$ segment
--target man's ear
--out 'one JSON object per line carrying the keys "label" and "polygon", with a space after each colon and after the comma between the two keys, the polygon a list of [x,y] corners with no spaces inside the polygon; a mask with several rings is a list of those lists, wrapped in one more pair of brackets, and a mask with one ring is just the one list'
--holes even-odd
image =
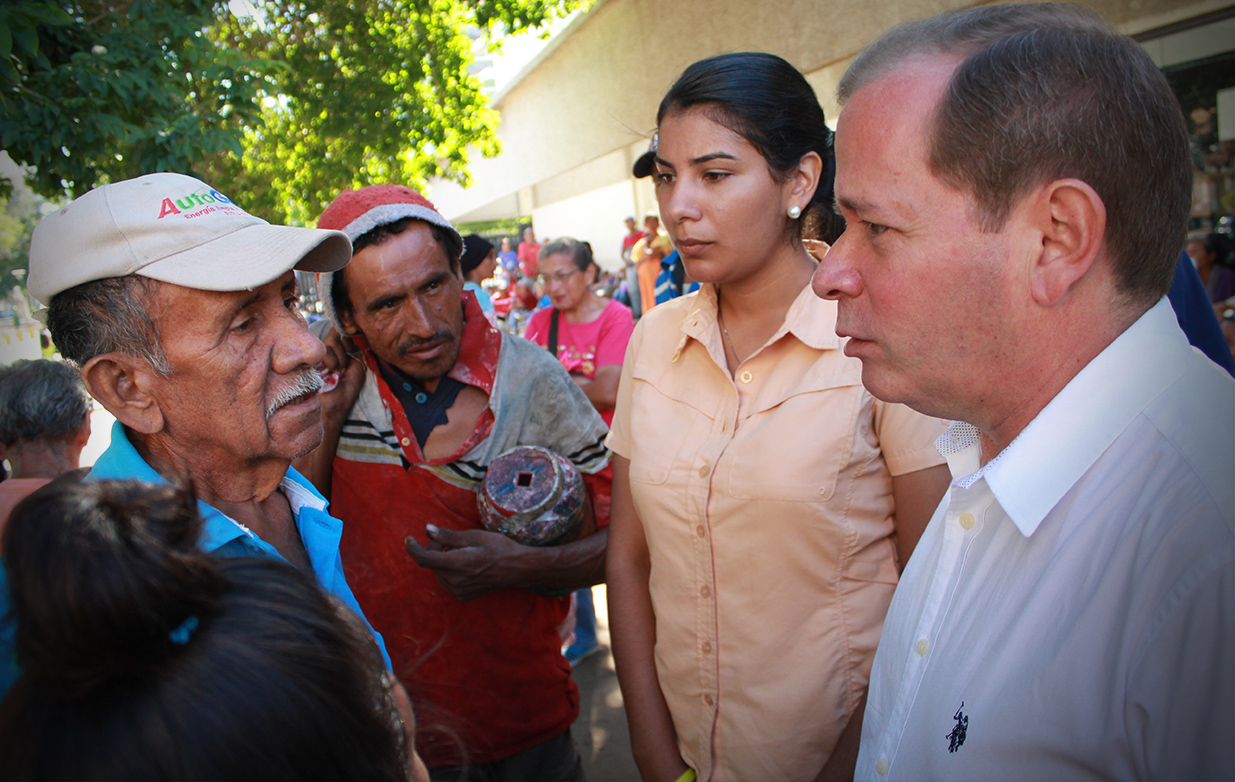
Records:
{"label": "man's ear", "polygon": [[1106,212],[1102,199],[1090,185],[1078,179],[1061,179],[1049,183],[1026,199],[1031,219],[1040,236],[1039,254],[1030,271],[1030,290],[1035,302],[1044,307],[1055,306],[1093,269],[1101,254],[1105,232]]}
{"label": "man's ear", "polygon": [[152,392],[157,372],[144,360],[124,353],[112,352],[93,357],[82,366],[81,375],[89,393],[126,427],[138,433],[149,435],[161,431],[164,426],[164,418],[157,400]]}

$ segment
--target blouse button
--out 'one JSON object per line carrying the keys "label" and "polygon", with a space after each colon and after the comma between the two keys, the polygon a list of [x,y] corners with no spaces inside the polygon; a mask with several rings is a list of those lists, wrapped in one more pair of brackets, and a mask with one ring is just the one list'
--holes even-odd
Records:
{"label": "blouse button", "polygon": [[410,439],[406,437],[403,437],[400,442],[405,447],[410,445]]}
{"label": "blouse button", "polygon": [[700,538],[704,538],[706,533],[705,534],[705,529],[703,525],[698,525],[696,528],[696,533]]}
{"label": "blouse button", "polygon": [[969,512],[963,512],[959,517],[959,523],[962,528],[966,530],[970,530],[975,526],[976,520],[973,514]]}
{"label": "blouse button", "polygon": [[702,478],[706,478],[710,473],[710,468],[707,464],[699,468],[698,474]]}
{"label": "blouse button", "polygon": [[679,360],[681,353],[681,348],[678,348],[673,354],[671,358],[671,363],[675,363]]}
{"label": "blouse button", "polygon": [[709,642],[705,641],[702,645],[701,649],[704,654],[710,654],[712,650],[712,646]]}
{"label": "blouse button", "polygon": [[713,696],[709,693],[710,694],[705,694],[703,699],[706,705],[710,706],[714,705],[715,701]]}
{"label": "blouse button", "polygon": [[753,379],[753,374],[749,370],[745,370],[739,374],[739,380],[745,384],[749,384]]}
{"label": "blouse button", "polygon": [[700,591],[701,596],[708,599],[711,595],[711,591],[709,586],[703,585]]}

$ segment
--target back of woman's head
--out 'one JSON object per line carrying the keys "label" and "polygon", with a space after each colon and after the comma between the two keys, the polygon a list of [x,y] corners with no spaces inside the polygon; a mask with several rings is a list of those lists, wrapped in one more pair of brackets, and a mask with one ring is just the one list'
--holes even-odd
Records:
{"label": "back of woman's head", "polygon": [[823,111],[812,88],[801,73],[784,59],[768,53],[745,52],[718,55],[693,63],[681,75],[661,101],[657,116],[658,126],[667,114],[698,108],[709,118],[741,136],[763,156],[774,176],[782,180],[795,170],[803,156],[812,151],[818,153],[823,162],[819,183],[803,217],[803,236],[832,242],[844,228],[843,222],[834,212],[832,203],[835,166],[831,131],[826,125]]}
{"label": "back of woman's head", "polygon": [[559,237],[549,241],[542,246],[539,252],[539,259],[542,260],[550,256],[560,254],[568,254],[573,262],[579,270],[585,271],[594,264],[593,252],[590,243],[568,237]]}
{"label": "back of woman's head", "polygon": [[360,623],[289,564],[267,559],[219,559],[197,549],[201,523],[191,491],[126,482],[55,481],[17,506],[5,535],[5,556],[17,624],[17,653],[24,672],[0,707],[0,778],[97,779],[358,779],[404,777],[406,759],[378,648]]}

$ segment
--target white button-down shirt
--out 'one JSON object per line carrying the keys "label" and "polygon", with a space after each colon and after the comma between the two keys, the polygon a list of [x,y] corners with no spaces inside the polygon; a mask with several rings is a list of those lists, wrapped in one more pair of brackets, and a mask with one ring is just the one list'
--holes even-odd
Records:
{"label": "white button-down shirt", "polygon": [[928,526],[893,598],[874,664],[857,768],[857,779],[1235,779],[1235,536],[1235,382],[1189,347],[1165,298],[1081,371],[998,457],[980,468],[976,429],[958,422],[937,442],[956,480]]}

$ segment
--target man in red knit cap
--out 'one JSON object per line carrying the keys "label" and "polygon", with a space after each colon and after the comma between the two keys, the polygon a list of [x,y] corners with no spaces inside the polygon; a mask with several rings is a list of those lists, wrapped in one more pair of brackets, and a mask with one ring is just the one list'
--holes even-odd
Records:
{"label": "man in red knit cap", "polygon": [[557,629],[568,613],[569,599],[545,597],[529,589],[568,591],[601,582],[607,530],[561,546],[529,548],[481,527],[476,495],[490,462],[514,446],[540,445],[568,457],[581,472],[592,497],[598,528],[607,525],[609,484],[599,473],[608,464],[604,425],[582,392],[547,350],[491,327],[472,293],[463,291],[460,235],[423,196],[404,186],[380,185],[341,193],[317,223],[345,232],[354,244],[354,258],[344,271],[320,275],[319,286],[327,315],[356,349],[333,353],[344,372],[339,406],[325,409],[327,440],[306,466],[345,523],[341,546],[346,571],[366,614],[387,640],[394,666],[422,716],[418,747],[434,778],[571,780],[584,778],[568,729],[578,715],[578,693],[561,652]]}

